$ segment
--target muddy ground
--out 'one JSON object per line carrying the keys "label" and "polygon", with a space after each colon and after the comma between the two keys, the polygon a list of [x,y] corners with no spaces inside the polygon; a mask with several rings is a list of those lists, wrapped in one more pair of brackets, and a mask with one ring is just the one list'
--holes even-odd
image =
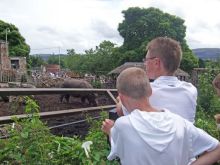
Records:
{"label": "muddy ground", "polygon": [[[40,112],[45,112],[52,111],[63,110],[79,108],[83,108],[90,107],[89,103],[86,100],[86,103],[81,103],[81,99],[79,98],[72,97],[70,98],[70,102],[68,103],[64,100],[62,104],[60,101],[60,95],[36,95],[35,94],[34,99],[38,104],[40,108]],[[23,101],[22,98],[18,98],[17,101],[8,102],[0,101],[0,116],[8,116],[13,115],[24,114],[24,110],[25,106]],[[98,106],[109,105],[113,105],[114,103],[110,97],[106,95],[100,94],[99,94],[96,99]]]}

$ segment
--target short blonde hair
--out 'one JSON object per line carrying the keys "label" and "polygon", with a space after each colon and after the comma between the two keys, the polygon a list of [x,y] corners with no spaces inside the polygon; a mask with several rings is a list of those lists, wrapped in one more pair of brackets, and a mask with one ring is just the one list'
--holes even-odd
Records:
{"label": "short blonde hair", "polygon": [[165,69],[170,73],[174,73],[178,68],[180,65],[181,60],[182,56],[182,52],[180,44],[175,40],[171,38],[165,37],[157,37],[148,43],[147,49],[150,53],[152,57],[156,57],[160,58],[163,64]]}
{"label": "short blonde hair", "polygon": [[151,94],[151,89],[148,77],[147,78],[146,72],[142,69],[136,67],[132,67],[127,69],[126,69],[120,73],[120,74],[117,79],[117,85],[118,92],[137,100],[142,98],[149,97]]}

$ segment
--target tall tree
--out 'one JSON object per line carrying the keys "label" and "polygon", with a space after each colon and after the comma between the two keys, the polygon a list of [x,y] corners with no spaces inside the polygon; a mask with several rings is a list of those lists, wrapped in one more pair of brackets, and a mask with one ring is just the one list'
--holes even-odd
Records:
{"label": "tall tree", "polygon": [[59,55],[52,55],[51,57],[50,55],[47,61],[48,64],[55,64],[59,65],[60,63],[60,67],[63,68],[65,67],[64,60],[65,56]]}
{"label": "tall tree", "polygon": [[[133,7],[121,12],[124,14],[124,18],[123,22],[119,24],[118,30],[120,34],[124,39],[123,48],[125,50],[129,52],[124,54],[125,58],[129,58],[125,55],[130,53],[133,58],[136,53],[135,59],[139,61],[143,58],[146,52],[145,48],[148,42],[154,38],[159,37],[164,37],[162,36],[170,37],[180,42],[183,50],[187,56],[183,56],[182,69],[186,70],[191,71],[192,67],[198,66],[198,60],[193,54],[186,43],[185,37],[186,27],[184,24],[184,20],[179,17],[165,13],[158,9],[152,7],[147,9],[143,8]],[[189,68],[184,67],[188,67],[187,63],[193,64],[193,66]]]}
{"label": "tall tree", "polygon": [[105,74],[112,70],[113,68],[117,66],[118,62],[118,56],[115,52],[116,49],[115,44],[109,41],[102,41],[94,50],[92,49],[86,50],[84,54],[75,54],[77,53],[70,51],[74,49],[70,49],[68,52],[68,56],[65,57],[65,63],[66,67],[76,72],[86,73],[84,72],[90,73],[101,74]]}
{"label": "tall tree", "polygon": [[75,55],[76,54],[75,49],[67,49],[67,55]]}
{"label": "tall tree", "polygon": [[116,59],[114,51],[115,49],[115,44],[109,41],[104,41],[100,43],[98,47],[97,45],[95,50],[91,50],[86,51],[86,60],[83,65],[85,70],[89,70],[92,73],[101,74],[105,74],[112,70],[116,65],[115,64],[115,59]]}
{"label": "tall tree", "polygon": [[95,58],[96,60],[94,64],[96,67],[100,72],[101,73],[106,73],[110,71],[114,66],[114,61],[113,63],[114,58],[114,54],[115,44],[109,41],[103,41],[100,45],[96,47],[96,53]]}
{"label": "tall tree", "polygon": [[6,40],[6,32],[7,34],[7,40],[9,44],[9,55],[12,56],[21,56],[28,57],[30,52],[30,48],[28,44],[26,42],[24,38],[20,33],[18,29],[15,25],[11,24],[5,22],[0,20],[0,40]]}
{"label": "tall tree", "polygon": [[124,20],[123,22],[119,24],[118,30],[120,34],[124,39],[124,45],[128,50],[130,49],[134,49],[141,46],[141,44],[145,41],[149,41],[158,36],[165,36],[170,37],[177,40],[182,43],[184,39],[185,35],[186,28],[184,25],[184,20],[176,16],[165,13],[158,9],[152,7],[147,9],[143,9],[136,7],[134,7],[122,12],[124,15]]}

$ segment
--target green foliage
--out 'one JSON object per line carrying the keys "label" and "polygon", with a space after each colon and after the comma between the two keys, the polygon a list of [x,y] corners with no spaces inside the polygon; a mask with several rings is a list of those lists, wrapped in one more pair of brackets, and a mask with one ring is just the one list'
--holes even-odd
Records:
{"label": "green foliage", "polygon": [[205,68],[206,66],[205,62],[203,61],[205,60],[203,60],[199,58],[198,64],[199,62],[199,68]]}
{"label": "green foliage", "polygon": [[67,55],[64,60],[65,66],[65,67],[70,69],[71,70],[75,72],[83,73],[87,71],[84,68],[85,64],[87,61],[84,55],[80,55],[76,54],[75,55],[69,54],[71,55]]}
{"label": "green foliage", "polygon": [[[91,161],[93,165],[116,165],[119,163],[116,161],[108,161],[106,156],[108,155],[110,150],[109,146],[107,142],[107,138],[106,134],[103,133],[100,128],[101,128],[101,123],[106,117],[107,119],[107,113],[102,111],[100,120],[93,120],[90,118],[88,118],[88,121],[91,126],[87,136],[86,135],[85,141],[92,141],[93,143],[91,146],[90,159],[82,160],[83,164],[91,164]],[[85,157],[85,153],[83,153],[83,157]]]}
{"label": "green foliage", "polygon": [[106,73],[113,69],[113,67],[112,67],[114,63],[113,64],[114,54],[114,48],[115,44],[114,44],[109,41],[103,41],[98,47],[97,46],[95,51],[96,53],[94,59],[95,57],[95,60],[93,64],[93,65],[97,67],[97,70],[99,67],[99,70],[104,72]]}
{"label": "green foliage", "polygon": [[215,91],[212,85],[212,82],[217,73],[216,73],[212,70],[210,70],[202,74],[200,74],[199,78],[198,89],[198,93],[199,97],[198,98],[198,105],[200,105],[202,109],[208,111],[212,110],[212,107],[220,107],[220,102],[218,101],[219,97],[217,96]]}
{"label": "green foliage", "polygon": [[141,46],[141,44],[145,41],[149,42],[151,40],[156,37],[161,36],[165,36],[170,37],[177,40],[182,43],[184,39],[185,35],[186,28],[184,25],[184,20],[178,17],[165,13],[158,9],[152,7],[147,9],[143,8],[142,9],[138,7],[132,7],[122,12],[124,14],[124,18],[125,18],[123,22],[119,24],[118,30],[120,34],[124,39],[124,45],[128,50],[135,49]]}
{"label": "green foliage", "polygon": [[198,105],[196,117],[196,121],[195,125],[200,128],[207,132],[209,134],[219,140],[220,140],[220,132],[217,128],[215,121],[214,116],[216,113],[216,109],[213,109],[213,108],[207,111],[208,110],[205,110],[199,106]]}
{"label": "green foliage", "polygon": [[196,117],[196,121],[195,125],[200,128],[204,130],[210,134],[212,136],[220,140],[220,131],[218,130],[217,129],[214,117],[215,114],[219,113],[220,103],[220,98],[217,96],[215,91],[212,85],[212,82],[216,74],[213,70],[209,70],[209,71],[204,73],[200,75],[199,79],[198,94],[198,101]]}
{"label": "green foliage", "polygon": [[102,74],[106,74],[113,69],[116,65],[115,45],[116,44],[109,42],[111,41],[104,41],[98,46],[97,46],[95,50],[92,49],[85,51],[85,54],[76,54],[74,50],[68,50],[68,55],[64,60],[65,66],[70,69],[76,72],[85,73],[94,73],[98,75]]}
{"label": "green foliage", "polygon": [[191,51],[186,43],[185,36],[186,28],[184,24],[184,20],[176,16],[165,13],[158,9],[152,7],[147,9],[143,8],[133,7],[122,12],[124,15],[124,21],[119,24],[118,30],[120,34],[124,39],[123,48],[125,50],[120,58],[120,62],[131,61],[140,61],[145,56],[146,52],[146,47],[148,42],[157,37],[170,37],[180,42],[182,47],[183,53],[183,59],[181,64],[181,68],[185,71],[190,73],[194,67],[198,67],[198,60],[196,56]]}
{"label": "green foliage", "polygon": [[9,55],[12,56],[21,56],[28,57],[30,52],[30,48],[25,41],[24,37],[22,36],[21,35],[18,29],[15,25],[11,24],[5,22],[0,20],[0,39],[2,40],[6,40],[6,28],[7,30],[7,40],[9,43]]}
{"label": "green foliage", "polygon": [[29,56],[29,61],[30,59],[29,63],[31,67],[40,67],[40,66],[45,64],[45,63],[42,57],[40,56]]}
{"label": "green foliage", "polygon": [[180,68],[189,73],[192,73],[190,72],[194,69],[192,68],[198,68],[199,64],[199,59],[191,52],[193,51],[186,51],[188,52],[183,52],[182,60],[181,63]]}
{"label": "green foliage", "polygon": [[96,81],[92,81],[91,84],[93,87],[94,88],[102,88],[102,85],[100,81],[98,80],[94,80]]}
{"label": "green foliage", "polygon": [[219,69],[220,71],[220,59],[215,60],[217,61],[207,60],[206,59],[205,64],[207,68],[212,69]]}
{"label": "green foliage", "polygon": [[[0,139],[0,161],[2,165],[11,164],[18,164],[27,165],[31,164],[35,165],[39,164],[68,165],[76,164],[81,165],[85,165],[89,164],[94,165],[116,165],[119,163],[115,161],[108,161],[107,156],[109,152],[109,147],[107,143],[107,139],[105,134],[101,130],[101,123],[107,114],[103,112],[102,116],[100,120],[91,120],[91,118],[88,119],[91,125],[90,131],[84,140],[79,139],[81,138],[75,137],[70,138],[68,137],[61,137],[55,136],[51,134],[48,128],[39,118],[38,111],[39,107],[34,101],[26,97],[26,112],[28,113],[28,117],[24,119],[20,119],[14,118],[14,124],[7,127],[9,138],[5,139]],[[83,148],[81,146],[83,142],[89,140],[93,142],[91,146],[91,151],[88,158],[87,158]]]}
{"label": "green foliage", "polygon": [[76,53],[74,49],[67,49],[67,55],[75,55]]}
{"label": "green foliage", "polygon": [[49,56],[47,63],[50,64],[55,64],[59,65],[59,63],[62,68],[65,67],[64,61],[65,57],[66,56],[59,55],[61,56],[57,55],[51,55],[53,56]]}
{"label": "green foliage", "polygon": [[39,162],[39,164],[43,164],[43,162],[48,162],[49,164],[49,161],[45,155],[49,152],[50,140],[51,142],[50,137],[49,129],[39,120],[38,109],[39,108],[37,104],[27,97],[26,96],[26,101],[27,105],[25,109],[26,113],[28,113],[32,112],[26,119],[22,119],[20,120],[16,118],[14,118],[14,126],[8,128],[10,138],[1,141],[4,147],[0,150],[0,162],[2,162],[5,164],[31,164],[34,162]]}

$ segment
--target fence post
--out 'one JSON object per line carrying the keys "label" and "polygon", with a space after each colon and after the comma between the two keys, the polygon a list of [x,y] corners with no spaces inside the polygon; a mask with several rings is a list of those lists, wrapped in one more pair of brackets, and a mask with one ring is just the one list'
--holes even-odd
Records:
{"label": "fence post", "polygon": [[0,71],[0,82],[2,82],[2,71]]}

